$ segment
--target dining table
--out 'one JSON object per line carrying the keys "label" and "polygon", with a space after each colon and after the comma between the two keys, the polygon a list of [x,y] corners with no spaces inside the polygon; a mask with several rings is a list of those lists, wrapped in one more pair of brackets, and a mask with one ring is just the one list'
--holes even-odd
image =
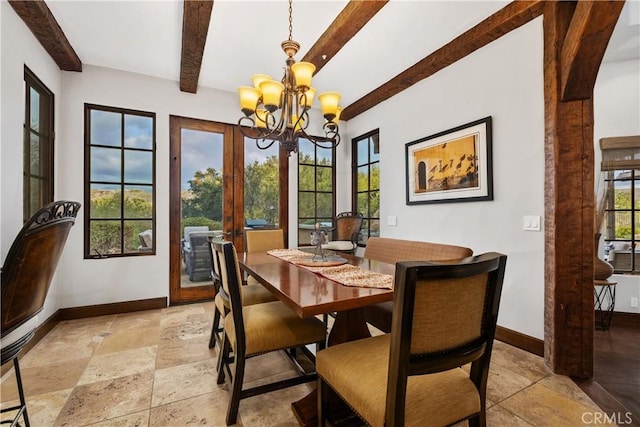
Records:
{"label": "dining table", "polygon": [[[239,263],[242,269],[271,291],[286,305],[302,318],[311,317],[331,313],[336,315],[327,339],[328,346],[371,336],[364,317],[363,308],[370,305],[393,300],[393,290],[388,288],[372,287],[366,281],[368,276],[372,277],[371,285],[381,277],[392,284],[396,265],[347,254],[342,254],[338,257],[333,255],[330,260],[343,259],[337,262],[315,262],[299,263],[278,255],[298,251],[294,249],[277,251],[245,253],[239,255]],[[314,390],[300,400],[292,403],[292,408],[301,426],[317,426],[317,394]],[[363,272],[360,282],[362,286],[347,285],[339,282],[329,274],[324,274],[324,264],[330,269],[333,264],[356,266]],[[309,260],[314,256],[310,253]]]}

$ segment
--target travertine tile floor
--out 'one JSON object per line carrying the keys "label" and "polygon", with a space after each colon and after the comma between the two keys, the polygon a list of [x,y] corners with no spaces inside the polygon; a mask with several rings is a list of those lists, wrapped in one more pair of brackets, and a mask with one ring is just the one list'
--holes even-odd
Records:
{"label": "travertine tile floor", "polygon": [[[208,302],[156,310],[61,322],[29,352],[21,360],[21,368],[32,426],[190,426],[223,426],[229,395],[227,388],[215,384],[216,351],[207,349],[214,304]],[[551,374],[540,358],[500,342],[496,342],[488,385],[488,426],[579,426],[594,422],[594,413],[600,410],[568,377]],[[312,385],[300,386],[241,400],[238,426],[298,426],[289,404],[308,393]],[[273,376],[293,374],[292,366],[284,355],[275,353],[250,359],[245,381],[257,382]],[[17,396],[13,371],[9,371],[2,379],[1,394],[2,408],[15,404]]]}

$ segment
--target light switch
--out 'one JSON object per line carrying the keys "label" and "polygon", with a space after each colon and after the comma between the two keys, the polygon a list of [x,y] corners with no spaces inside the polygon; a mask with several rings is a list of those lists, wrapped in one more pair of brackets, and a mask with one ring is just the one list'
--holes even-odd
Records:
{"label": "light switch", "polygon": [[539,216],[524,216],[523,219],[523,230],[528,231],[540,231],[541,229],[541,217]]}
{"label": "light switch", "polygon": [[397,226],[397,217],[395,216],[388,216],[387,219],[387,225],[392,226]]}

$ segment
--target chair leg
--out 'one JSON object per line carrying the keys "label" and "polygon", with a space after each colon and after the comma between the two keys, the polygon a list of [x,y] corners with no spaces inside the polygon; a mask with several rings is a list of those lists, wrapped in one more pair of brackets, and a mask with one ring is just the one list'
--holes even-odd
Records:
{"label": "chair leg", "polygon": [[[22,383],[19,364],[17,355],[14,359],[14,367],[15,373],[18,389],[19,397],[21,406],[23,407],[22,414],[26,427],[30,427],[30,423],[28,419],[27,410],[27,406]],[[17,420],[18,415],[14,421],[18,421]]]}
{"label": "chair leg", "polygon": [[232,388],[228,410],[226,418],[226,425],[232,425],[236,423],[240,403],[245,366],[245,359],[244,355],[236,354],[235,357],[235,369],[232,382]]}
{"label": "chair leg", "polygon": [[317,409],[318,427],[324,427],[326,423],[325,404],[326,395],[324,387],[326,386],[319,375],[317,378],[317,384],[316,388],[317,394]]}
{"label": "chair leg", "polygon": [[218,376],[217,377],[217,384],[223,384],[225,380],[225,374],[224,370],[228,362],[229,355],[230,351],[230,345],[226,333],[223,333],[223,338],[220,347],[218,356],[217,369]]}
{"label": "chair leg", "polygon": [[219,328],[221,318],[220,313],[216,307],[214,310],[214,315],[212,328],[211,335],[209,343],[209,348],[215,348],[216,343],[218,339],[218,335],[221,331]]}

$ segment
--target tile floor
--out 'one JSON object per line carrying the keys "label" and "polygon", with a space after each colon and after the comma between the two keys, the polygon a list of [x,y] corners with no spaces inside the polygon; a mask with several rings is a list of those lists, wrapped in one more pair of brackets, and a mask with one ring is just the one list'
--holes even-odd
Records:
{"label": "tile floor", "polygon": [[[215,378],[216,351],[207,349],[214,304],[208,302],[150,311],[106,316],[61,322],[28,353],[21,360],[21,368],[31,423],[34,427],[57,426],[223,426],[229,394],[226,387],[216,385]],[[593,424],[594,413],[601,410],[569,378],[552,374],[540,358],[500,342],[496,342],[488,385],[488,426],[551,426],[566,427]],[[241,400],[238,426],[298,426],[289,404],[308,393],[310,385],[300,386]],[[247,381],[256,382],[294,370],[284,355],[276,353],[251,359],[247,368]],[[18,397],[12,370],[2,378],[1,391],[2,408],[12,405]]]}

